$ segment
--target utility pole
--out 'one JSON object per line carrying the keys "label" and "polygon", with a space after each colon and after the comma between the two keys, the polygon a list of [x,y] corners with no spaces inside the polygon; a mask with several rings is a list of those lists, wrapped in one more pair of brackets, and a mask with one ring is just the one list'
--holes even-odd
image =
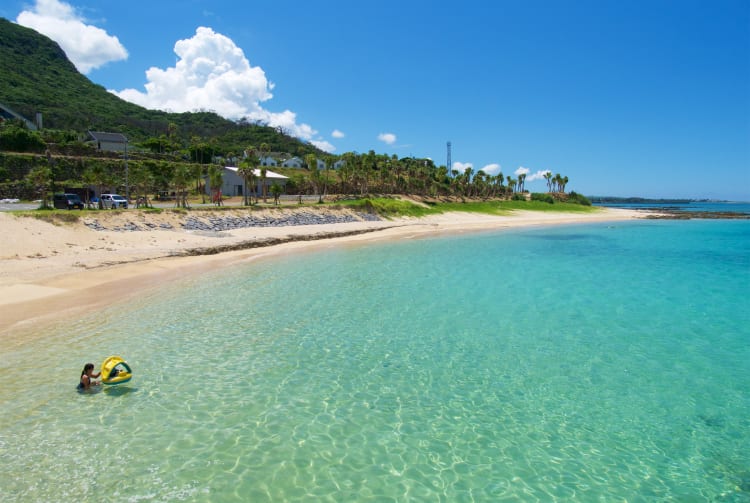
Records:
{"label": "utility pole", "polygon": [[129,206],[129,180],[128,157],[128,141],[126,137],[125,142],[125,157],[124,155],[125,163],[125,176],[126,200]]}

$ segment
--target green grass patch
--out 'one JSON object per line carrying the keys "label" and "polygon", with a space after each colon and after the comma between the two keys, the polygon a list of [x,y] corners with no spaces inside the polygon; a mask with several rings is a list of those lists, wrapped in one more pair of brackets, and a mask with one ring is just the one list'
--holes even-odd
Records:
{"label": "green grass patch", "polygon": [[503,205],[508,201],[468,201],[466,202],[457,202],[437,203],[432,207],[440,213],[451,212],[458,212],[475,213],[493,215],[507,215],[511,211]]}
{"label": "green grass patch", "polygon": [[458,212],[475,213],[501,216],[510,214],[515,210],[535,211],[561,213],[592,213],[600,210],[594,207],[578,204],[557,202],[550,204],[545,201],[528,201],[524,200],[502,201],[496,200],[486,201],[448,202],[433,203],[428,207],[402,200],[383,198],[369,198],[365,199],[345,200],[337,202],[334,206],[346,207],[358,211],[376,213],[385,217],[421,217],[449,212]]}
{"label": "green grass patch", "polygon": [[499,203],[504,208],[508,210],[517,210],[536,211],[552,213],[594,213],[600,210],[591,206],[587,206],[579,204],[556,202],[553,204],[541,201],[500,201]]}
{"label": "green grass patch", "polygon": [[42,209],[36,210],[14,211],[10,213],[18,217],[34,218],[40,220],[45,221],[54,225],[58,225],[78,222],[85,214],[90,213],[85,210],[64,210]]}
{"label": "green grass patch", "polygon": [[337,202],[331,207],[342,207],[365,213],[375,213],[387,218],[392,217],[420,217],[443,212],[431,207],[426,207],[407,201],[397,199],[381,198],[364,198],[366,199],[343,200]]}

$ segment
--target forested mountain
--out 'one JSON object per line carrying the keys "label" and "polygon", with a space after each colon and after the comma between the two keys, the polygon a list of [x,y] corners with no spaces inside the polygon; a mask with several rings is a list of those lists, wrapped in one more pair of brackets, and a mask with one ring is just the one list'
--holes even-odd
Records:
{"label": "forested mountain", "polygon": [[177,136],[184,147],[197,138],[202,142],[209,143],[220,153],[237,152],[250,145],[268,144],[270,151],[285,152],[302,157],[307,153],[322,154],[318,149],[271,127],[245,122],[232,122],[211,112],[170,113],[146,109],[120,99],[78,72],[57,43],[33,30],[0,18],[0,102],[32,121],[38,111],[42,113],[44,128],[82,132],[89,130],[123,132],[134,144],[169,134],[169,125],[173,124],[172,134]]}

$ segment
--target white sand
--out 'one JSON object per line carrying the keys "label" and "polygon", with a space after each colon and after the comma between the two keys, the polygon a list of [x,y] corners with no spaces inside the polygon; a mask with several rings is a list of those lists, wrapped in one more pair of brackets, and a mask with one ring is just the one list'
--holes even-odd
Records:
{"label": "white sand", "polygon": [[[592,213],[569,213],[516,211],[507,217],[465,213],[450,213],[418,219],[404,218],[387,221],[265,228],[247,228],[223,232],[219,236],[181,230],[180,223],[186,216],[167,211],[157,214],[132,211],[115,213],[101,212],[95,217],[108,230],[131,222],[141,225],[147,221],[154,224],[170,223],[174,230],[114,231],[96,231],[79,222],[55,225],[33,218],[0,213],[0,336],[7,340],[22,331],[28,335],[30,327],[40,331],[41,324],[80,314],[128,297],[148,288],[153,288],[187,273],[196,274],[240,261],[319,246],[335,246],[371,240],[412,238],[437,233],[452,233],[518,227],[626,220],[644,217],[644,213],[629,210],[601,209]],[[174,256],[190,250],[231,246],[248,246],[252,243],[275,238],[306,239],[277,245],[199,256]],[[362,234],[313,240],[308,237],[368,230]],[[239,209],[213,216],[225,216],[247,213]],[[190,212],[194,217],[201,212]]]}

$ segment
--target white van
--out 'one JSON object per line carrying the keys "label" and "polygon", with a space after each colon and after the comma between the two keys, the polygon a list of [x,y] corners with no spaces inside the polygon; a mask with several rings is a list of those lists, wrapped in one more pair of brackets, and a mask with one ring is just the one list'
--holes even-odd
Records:
{"label": "white van", "polygon": [[101,202],[104,209],[128,208],[128,203],[125,197],[117,194],[102,194],[100,197]]}

